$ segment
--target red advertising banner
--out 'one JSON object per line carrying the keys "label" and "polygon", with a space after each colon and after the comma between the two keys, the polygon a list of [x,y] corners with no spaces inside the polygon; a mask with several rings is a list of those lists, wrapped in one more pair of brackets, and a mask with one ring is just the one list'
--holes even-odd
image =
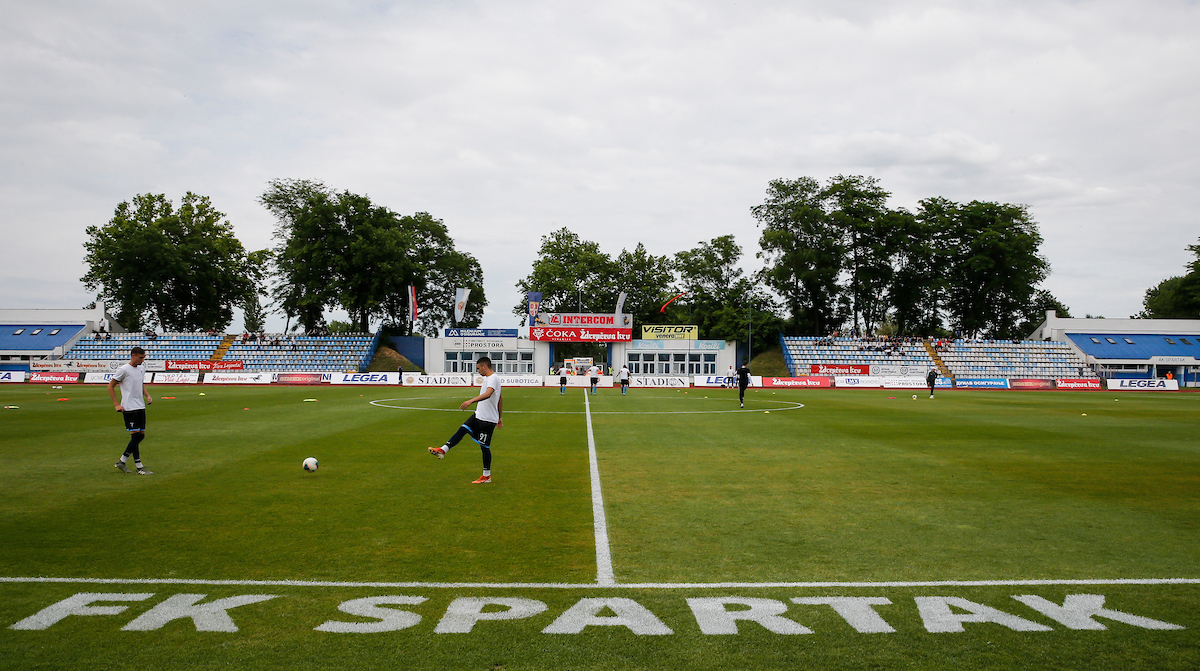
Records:
{"label": "red advertising banner", "polygon": [[814,375],[836,376],[837,375],[853,375],[870,376],[870,365],[834,364],[810,364],[810,373]]}
{"label": "red advertising banner", "polygon": [[229,370],[243,370],[243,361],[165,361],[165,369],[168,371],[194,371],[205,372]]}
{"label": "red advertising banner", "polygon": [[633,340],[633,328],[595,327],[535,327],[530,329],[530,340],[539,341],[562,342],[626,342]]}
{"label": "red advertising banner", "polygon": [[276,383],[281,384],[312,385],[319,385],[322,381],[322,377],[321,373],[278,373],[276,377]]}
{"label": "red advertising banner", "polygon": [[28,381],[32,383],[74,384],[79,381],[79,372],[56,372],[32,371],[29,376]]}
{"label": "red advertising banner", "polygon": [[776,388],[830,388],[832,385],[832,378],[823,376],[797,377],[774,377],[762,376],[762,386]]}
{"label": "red advertising banner", "polygon": [[1009,388],[1016,390],[1039,390],[1054,389],[1053,381],[1048,379],[1015,379],[1009,378]]}
{"label": "red advertising banner", "polygon": [[1102,381],[1099,379],[1078,378],[1080,379],[1055,379],[1056,388],[1064,390],[1103,390]]}

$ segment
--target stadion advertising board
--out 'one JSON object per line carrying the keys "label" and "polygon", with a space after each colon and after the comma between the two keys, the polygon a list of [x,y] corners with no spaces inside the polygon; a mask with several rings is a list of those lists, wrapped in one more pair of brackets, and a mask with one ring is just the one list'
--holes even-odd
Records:
{"label": "stadion advertising board", "polygon": [[[641,388],[689,388],[691,383],[691,378],[682,376],[631,375],[629,386]],[[610,381],[608,386],[612,386]]]}
{"label": "stadion advertising board", "polygon": [[58,372],[32,371],[29,376],[28,381],[32,383],[73,384],[79,382],[79,372]]}
{"label": "stadion advertising board", "polygon": [[243,370],[243,362],[230,360],[210,361],[185,361],[169,360],[165,362],[165,371],[187,371],[204,372],[238,370]]}
{"label": "stadion advertising board", "polygon": [[1055,387],[1060,390],[1103,390],[1101,380],[1097,378],[1092,379],[1086,378],[1074,378],[1070,379],[1055,379]]}
{"label": "stadion advertising board", "polygon": [[698,325],[643,325],[641,328],[641,339],[646,340],[698,340]]}
{"label": "stadion advertising board", "polygon": [[1052,380],[1048,379],[1032,378],[1009,378],[1009,388],[1016,390],[1049,390],[1054,388],[1054,384]]}
{"label": "stadion advertising board", "polygon": [[831,388],[833,383],[833,378],[826,376],[790,377],[776,377],[764,376],[761,378],[763,387],[768,388]]}
{"label": "stadion advertising board", "polygon": [[34,360],[29,362],[30,369],[36,371],[59,372],[68,372],[72,371],[87,372],[115,371],[128,360],[96,360],[58,359],[56,360]]}
{"label": "stadion advertising board", "polygon": [[194,372],[158,372],[153,375],[152,381],[147,380],[153,384],[199,384],[199,373]]}
{"label": "stadion advertising board", "polygon": [[1107,379],[1107,386],[1109,390],[1132,391],[1179,391],[1178,380],[1156,379]]}
{"label": "stadion advertising board", "polygon": [[485,329],[449,328],[444,330],[443,348],[447,350],[478,351],[488,351],[510,349],[517,349],[518,329]]}
{"label": "stadion advertising board", "polygon": [[270,373],[239,373],[211,372],[205,374],[204,381],[205,384],[270,384],[273,380],[274,376]]}
{"label": "stadion advertising board", "polygon": [[1008,378],[960,378],[956,380],[955,386],[959,388],[1005,389],[1009,389]]}
{"label": "stadion advertising board", "polygon": [[[509,374],[498,374],[498,378],[502,388],[505,387],[539,387],[543,386],[545,377],[534,374]],[[478,378],[478,384],[482,385],[482,378]],[[554,383],[557,387],[557,378],[555,378]]]}
{"label": "stadion advertising board", "polygon": [[322,373],[316,372],[281,372],[275,375],[275,383],[279,384],[296,385],[319,385],[324,381],[324,377]]}
{"label": "stadion advertising board", "polygon": [[870,376],[870,365],[836,364],[810,364],[810,374],[814,375],[831,376]]}
{"label": "stadion advertising board", "polygon": [[[86,384],[107,384],[115,373],[111,372],[89,372],[85,374],[83,382]],[[145,382],[149,382],[152,378],[153,374],[149,374]]]}
{"label": "stadion advertising board", "polygon": [[440,386],[453,387],[463,387],[474,386],[474,376],[470,374],[456,374],[424,375],[413,373],[405,373],[402,377],[403,386],[420,387],[436,387]]}
{"label": "stadion advertising board", "polygon": [[[737,376],[733,376],[733,381],[731,384],[726,382],[731,378],[725,375],[709,375],[705,376],[693,376],[693,385],[697,387],[738,387]],[[749,387],[763,387],[762,376],[750,376]]]}
{"label": "stadion advertising board", "polygon": [[364,385],[393,385],[400,384],[401,378],[401,374],[397,372],[368,372],[364,373],[336,373],[331,376],[330,383],[337,385],[343,384]]}
{"label": "stadion advertising board", "polygon": [[25,381],[26,373],[25,371],[0,371],[0,383],[22,383]]}
{"label": "stadion advertising board", "polygon": [[554,342],[629,342],[633,340],[632,329],[632,315],[626,314],[543,313],[538,315],[535,324],[530,327],[530,340]]}

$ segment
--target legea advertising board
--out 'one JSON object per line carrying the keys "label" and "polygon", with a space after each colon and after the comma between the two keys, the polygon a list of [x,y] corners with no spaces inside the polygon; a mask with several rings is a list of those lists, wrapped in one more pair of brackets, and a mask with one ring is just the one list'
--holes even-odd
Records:
{"label": "legea advertising board", "polygon": [[1131,391],[1179,391],[1178,380],[1156,379],[1107,379],[1107,385],[1109,390]]}

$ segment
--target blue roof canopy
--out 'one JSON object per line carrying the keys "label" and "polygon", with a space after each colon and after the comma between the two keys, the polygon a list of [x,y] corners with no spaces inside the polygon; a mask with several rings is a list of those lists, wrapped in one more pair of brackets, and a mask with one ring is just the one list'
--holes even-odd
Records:
{"label": "blue roof canopy", "polygon": [[20,324],[0,324],[0,350],[50,351],[56,347],[64,345],[86,326],[83,324],[52,325],[42,324],[25,325]]}
{"label": "blue roof canopy", "polygon": [[1067,337],[1084,352],[1099,359],[1149,359],[1156,356],[1189,356],[1200,359],[1200,336],[1186,335],[1139,333],[1135,334],[1091,333],[1068,333]]}

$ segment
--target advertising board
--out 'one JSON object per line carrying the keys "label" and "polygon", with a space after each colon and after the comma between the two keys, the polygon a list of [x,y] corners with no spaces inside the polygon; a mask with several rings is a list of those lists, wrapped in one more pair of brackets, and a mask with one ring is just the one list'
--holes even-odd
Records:
{"label": "advertising board", "polygon": [[956,380],[956,387],[962,388],[1009,389],[1007,378],[960,378]]}
{"label": "advertising board", "polygon": [[1097,378],[1072,378],[1070,379],[1056,379],[1055,384],[1056,388],[1062,390],[1103,390],[1101,380]]}
{"label": "advertising board", "polygon": [[68,384],[76,384],[79,380],[79,372],[61,372],[31,371],[28,382],[35,383]]}
{"label": "advertising board", "polygon": [[[544,382],[543,376],[532,374],[498,374],[499,380],[502,387],[538,387],[543,386]],[[554,385],[557,386],[557,378],[554,378]],[[482,384],[482,379],[480,379],[478,384]]]}
{"label": "advertising board", "polygon": [[560,342],[627,342],[632,341],[632,328],[596,327],[581,327],[534,327],[530,329],[530,340],[537,341]]}
{"label": "advertising board", "polygon": [[929,387],[923,377],[882,377],[882,387],[886,389],[926,389]]}
{"label": "advertising board", "polygon": [[191,360],[193,361],[169,360],[165,362],[165,371],[192,371],[203,372],[218,371],[239,370],[243,370],[243,362],[231,360],[209,361]]}
{"label": "advertising board", "polygon": [[881,388],[883,384],[883,378],[867,376],[834,376],[836,388]]}
{"label": "advertising board", "polygon": [[612,327],[632,331],[632,315],[625,313],[618,315],[610,313],[601,314],[589,313],[538,313],[535,322],[532,326],[557,327],[579,326],[598,327]]}
{"label": "advertising board", "polygon": [[725,375],[709,375],[705,376],[693,376],[693,385],[699,387],[713,387],[736,386],[736,376],[732,379]]}
{"label": "advertising board", "polygon": [[[691,378],[680,376],[661,376],[631,375],[629,387],[666,388],[686,388],[690,387]],[[611,386],[611,379],[609,377],[610,383],[606,386]]]}
{"label": "advertising board", "polygon": [[923,366],[909,366],[886,364],[873,364],[869,366],[869,375],[879,377],[915,377],[923,379],[926,374],[928,369]]}
{"label": "advertising board", "polygon": [[25,381],[26,373],[25,371],[0,371],[0,383],[22,383]]}
{"label": "advertising board", "polygon": [[809,373],[813,375],[836,376],[871,376],[871,366],[867,365],[839,364],[810,364],[810,368]]}
{"label": "advertising board", "polygon": [[217,372],[210,372],[205,374],[204,379],[204,384],[270,384],[274,376],[270,373],[239,373]]}
{"label": "advertising board", "polygon": [[1178,380],[1156,379],[1107,379],[1107,386],[1109,390],[1132,391],[1179,391]]}
{"label": "advertising board", "polygon": [[457,374],[423,375],[415,373],[404,373],[402,381],[403,386],[422,387],[435,387],[439,386],[452,387],[465,387],[474,386],[474,376],[470,374]]}
{"label": "advertising board", "polygon": [[107,384],[115,373],[109,372],[89,372],[85,373],[83,382],[86,384]]}
{"label": "advertising board", "polygon": [[68,359],[59,359],[55,360],[33,360],[29,362],[30,370],[64,372],[77,371],[81,372],[96,371],[114,371],[122,365],[127,360],[90,360]]}
{"label": "advertising board", "polygon": [[393,385],[400,384],[401,380],[401,374],[397,372],[368,372],[364,373],[336,373],[331,376],[331,383],[337,385],[345,384],[364,385]]}
{"label": "advertising board", "polygon": [[641,328],[641,338],[647,340],[694,340],[698,339],[698,325],[643,325]]}
{"label": "advertising board", "polygon": [[159,372],[154,374],[152,384],[199,384],[199,373],[191,372]]}
{"label": "advertising board", "polygon": [[318,385],[322,383],[323,377],[321,373],[313,372],[281,372],[275,375],[275,381],[277,384],[300,385]]}
{"label": "advertising board", "polygon": [[1047,390],[1055,388],[1052,380],[1048,379],[1014,378],[1009,378],[1009,388],[1023,390]]}
{"label": "advertising board", "polygon": [[793,377],[778,377],[762,376],[762,386],[769,388],[828,388],[832,387],[833,377],[823,376]]}

